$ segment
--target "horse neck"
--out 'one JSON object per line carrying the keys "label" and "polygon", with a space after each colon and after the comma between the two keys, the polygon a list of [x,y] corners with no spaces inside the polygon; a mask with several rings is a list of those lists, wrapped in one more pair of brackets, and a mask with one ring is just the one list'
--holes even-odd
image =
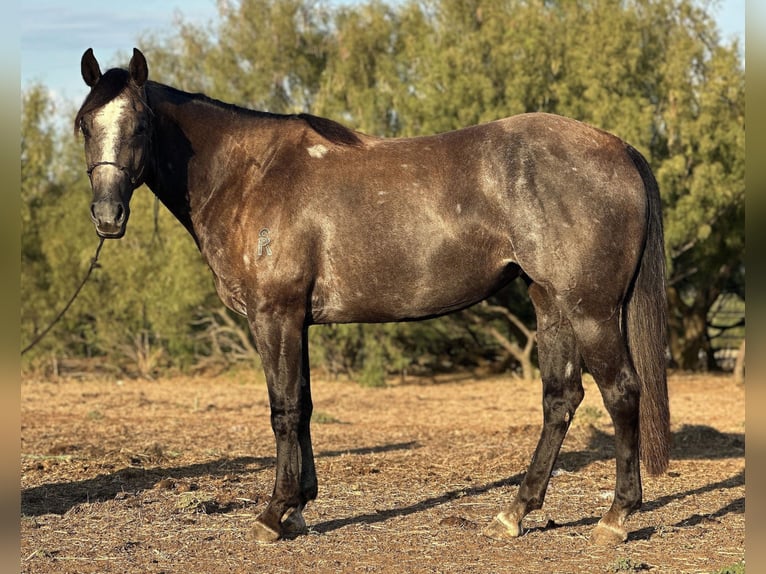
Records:
{"label": "horse neck", "polygon": [[190,162],[195,153],[193,143],[189,136],[189,130],[183,124],[183,115],[179,111],[184,102],[184,98],[192,96],[157,83],[149,82],[146,88],[147,100],[153,113],[153,128],[146,180],[146,184],[157,197],[188,231],[199,245],[199,241],[194,229],[191,216],[190,186],[188,170]]}
{"label": "horse neck", "polygon": [[[150,174],[147,178],[147,185],[197,240],[193,224],[192,212],[195,206],[205,202],[204,195],[217,188],[219,183],[213,180],[222,171],[215,168],[215,163],[225,161],[230,169],[234,169],[236,160],[224,142],[227,128],[236,129],[238,125],[247,120],[250,134],[254,125],[258,125],[258,133],[264,136],[249,141],[248,156],[242,156],[243,160],[257,161],[259,155],[269,154],[269,143],[284,126],[284,122],[276,119],[282,117],[264,113],[261,121],[257,114],[238,114],[233,108],[200,95],[191,94],[160,84],[149,82],[147,86],[147,98],[154,115]],[[189,174],[190,163],[193,159],[195,165],[193,174]]]}

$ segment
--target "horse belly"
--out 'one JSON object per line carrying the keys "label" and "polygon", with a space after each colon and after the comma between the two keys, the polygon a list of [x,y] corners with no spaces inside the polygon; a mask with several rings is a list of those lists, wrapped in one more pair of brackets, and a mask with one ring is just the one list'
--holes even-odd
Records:
{"label": "horse belly", "polygon": [[318,323],[347,322],[385,322],[418,319],[440,315],[466,307],[487,297],[518,274],[518,267],[498,247],[479,241],[472,244],[470,238],[434,239],[419,244],[404,242],[379,244],[365,253],[358,250],[344,254],[340,250],[328,259],[324,271],[316,281],[312,301],[314,321]]}

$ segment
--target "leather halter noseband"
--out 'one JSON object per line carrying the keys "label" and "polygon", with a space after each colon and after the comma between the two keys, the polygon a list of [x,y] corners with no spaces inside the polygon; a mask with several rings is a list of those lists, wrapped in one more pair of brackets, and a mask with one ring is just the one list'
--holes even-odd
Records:
{"label": "leather halter noseband", "polygon": [[115,167],[126,174],[127,174],[132,185],[136,186],[138,179],[141,177],[132,175],[129,168],[121,165],[114,162],[108,161],[100,161],[90,165],[86,171],[89,178],[90,178],[93,171],[96,167],[104,165],[110,165]]}

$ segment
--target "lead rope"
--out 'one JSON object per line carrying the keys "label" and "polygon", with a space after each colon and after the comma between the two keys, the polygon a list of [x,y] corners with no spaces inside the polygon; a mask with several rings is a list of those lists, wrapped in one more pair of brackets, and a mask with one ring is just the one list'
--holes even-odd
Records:
{"label": "lead rope", "polygon": [[21,355],[23,355],[40,342],[67,311],[81,291],[90,276],[92,272],[97,266],[97,262],[104,240],[103,236],[100,240],[94,256],[91,260],[90,265],[82,281],[77,288],[74,293],[61,311],[56,316],[50,324],[31,341],[26,347],[21,350]]}

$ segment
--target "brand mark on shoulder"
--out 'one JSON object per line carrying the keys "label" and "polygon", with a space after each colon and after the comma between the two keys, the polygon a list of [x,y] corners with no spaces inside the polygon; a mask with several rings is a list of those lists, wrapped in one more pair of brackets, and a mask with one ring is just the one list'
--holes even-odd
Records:
{"label": "brand mark on shoulder", "polygon": [[259,232],[257,252],[257,256],[261,256],[265,254],[267,256],[272,256],[272,251],[270,246],[271,242],[271,238],[269,236],[270,232],[268,228],[262,228]]}

